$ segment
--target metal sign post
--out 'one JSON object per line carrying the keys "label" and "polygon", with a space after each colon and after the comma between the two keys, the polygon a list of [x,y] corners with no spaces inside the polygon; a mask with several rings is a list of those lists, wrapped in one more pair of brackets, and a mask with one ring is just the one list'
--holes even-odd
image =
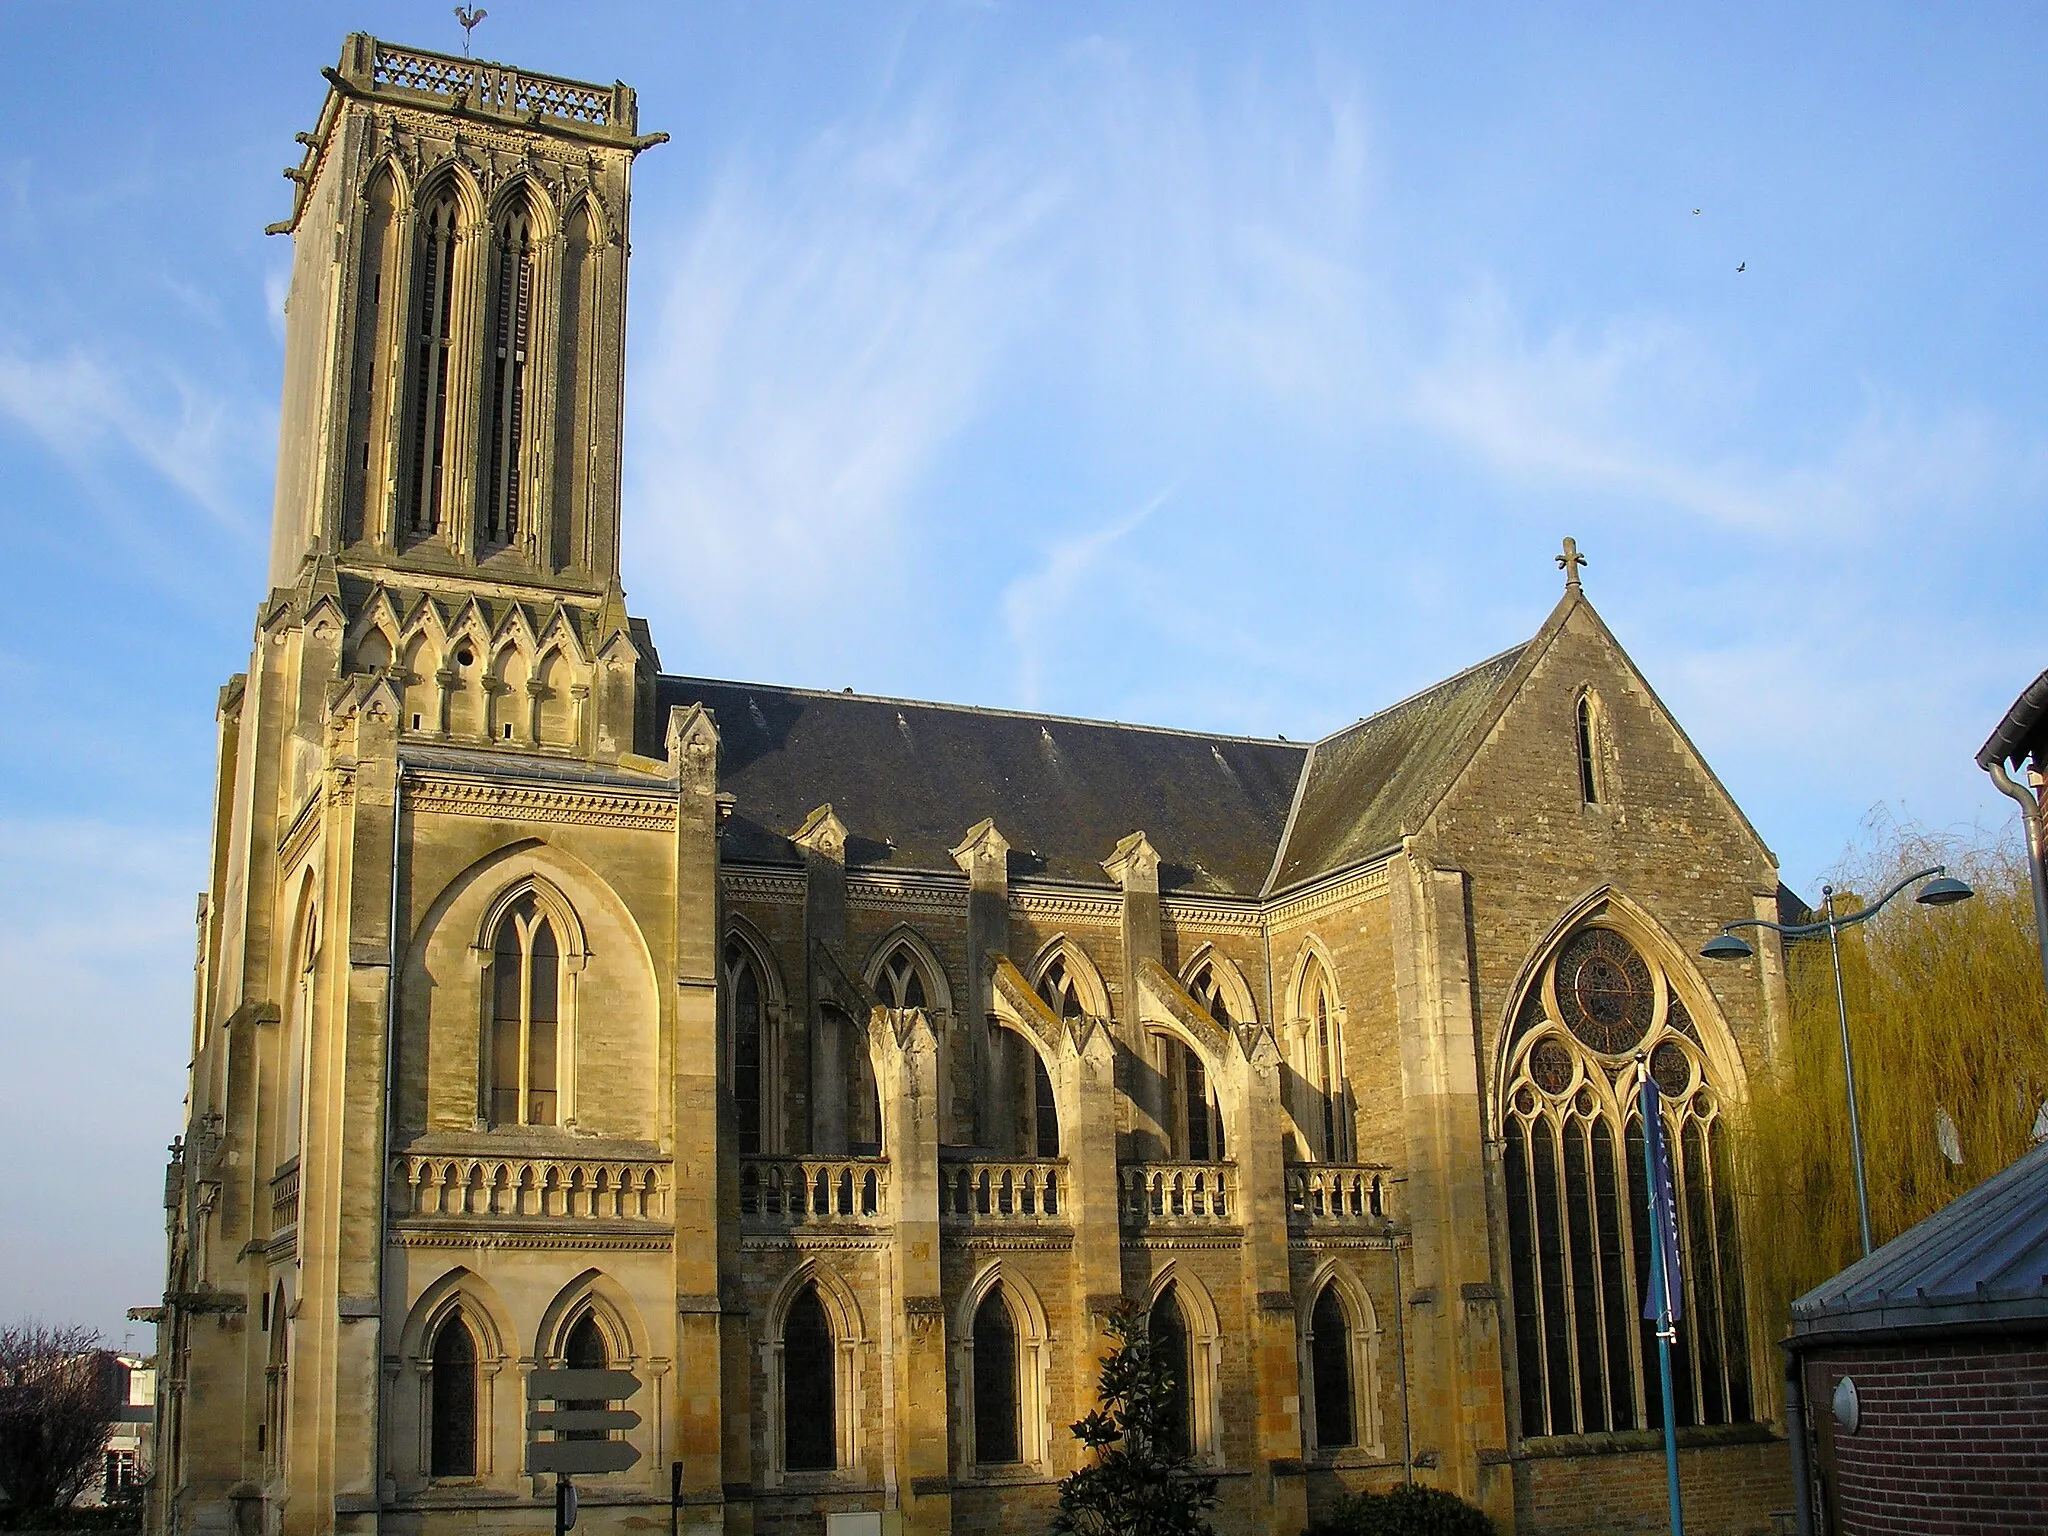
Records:
{"label": "metal sign post", "polygon": [[[527,1470],[533,1475],[556,1474],[555,1536],[567,1536],[577,1523],[578,1501],[572,1476],[626,1470],[638,1462],[641,1453],[626,1441],[612,1438],[613,1431],[628,1431],[640,1425],[640,1415],[628,1409],[570,1407],[566,1404],[621,1402],[638,1392],[641,1383],[630,1372],[598,1369],[548,1369],[535,1371],[528,1377]],[[554,1404],[549,1409],[533,1406],[544,1402]],[[544,1432],[553,1438],[530,1438]]]}
{"label": "metal sign post", "polygon": [[1684,1536],[1675,1429],[1675,1410],[1671,1350],[1676,1338],[1676,1322],[1681,1314],[1677,1220],[1671,1164],[1662,1116],[1660,1089],[1641,1058],[1640,1106],[1643,1129],[1644,1161],[1651,1228],[1651,1274],[1642,1316],[1655,1323],[1661,1384],[1670,1528],[1673,1536]]}

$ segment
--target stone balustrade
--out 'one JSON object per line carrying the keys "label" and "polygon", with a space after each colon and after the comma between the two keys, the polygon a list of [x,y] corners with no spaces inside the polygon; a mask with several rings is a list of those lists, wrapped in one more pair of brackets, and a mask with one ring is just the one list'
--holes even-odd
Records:
{"label": "stone balustrade", "polygon": [[1125,1163],[1119,1168],[1121,1217],[1126,1225],[1221,1224],[1236,1219],[1235,1165],[1227,1162],[1174,1162]]}
{"label": "stone balustrade", "polygon": [[888,1161],[879,1157],[824,1157],[749,1155],[740,1159],[740,1214],[743,1222],[770,1227],[792,1227],[815,1223],[878,1222],[888,1220]]}
{"label": "stone balustrade", "polygon": [[1292,1225],[1359,1224],[1391,1220],[1394,1215],[1390,1167],[1382,1164],[1289,1164],[1285,1176],[1289,1220]]}
{"label": "stone balustrade", "polygon": [[1067,1197],[1067,1167],[1064,1159],[1016,1159],[944,1158],[939,1169],[939,1201],[941,1222],[956,1224],[984,1222],[1054,1222],[1067,1220],[1062,1211]]}
{"label": "stone balustrade", "polygon": [[665,1164],[653,1160],[510,1155],[498,1156],[427,1154],[395,1157],[392,1166],[392,1211],[396,1217],[521,1218],[580,1220],[659,1221],[670,1217]]}
{"label": "stone balustrade", "polygon": [[296,1226],[298,1220],[300,1192],[300,1162],[295,1156],[277,1169],[270,1182],[271,1232],[278,1232]]}

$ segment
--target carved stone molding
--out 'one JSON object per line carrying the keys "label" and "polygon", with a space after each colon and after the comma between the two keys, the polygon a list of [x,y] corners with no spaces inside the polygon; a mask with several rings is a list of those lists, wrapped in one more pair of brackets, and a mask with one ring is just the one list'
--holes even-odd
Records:
{"label": "carved stone molding", "polygon": [[1332,907],[1349,902],[1384,897],[1389,879],[1387,866],[1382,863],[1333,884],[1274,905],[1268,909],[1269,921],[1275,932],[1306,923]]}
{"label": "carved stone molding", "polygon": [[675,808],[673,801],[660,796],[509,785],[487,781],[426,776],[415,782],[406,799],[412,812],[480,816],[510,821],[536,821],[664,831],[673,831]]}

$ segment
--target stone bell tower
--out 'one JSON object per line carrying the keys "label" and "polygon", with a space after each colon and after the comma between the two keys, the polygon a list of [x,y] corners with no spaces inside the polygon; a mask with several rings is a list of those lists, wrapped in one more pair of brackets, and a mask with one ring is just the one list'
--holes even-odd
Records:
{"label": "stone bell tower", "polygon": [[348,37],[316,130],[304,135],[291,217],[270,230],[295,237],[271,571],[272,587],[291,587],[324,558],[340,571],[438,593],[488,588],[596,601],[618,586],[621,400],[630,170],[636,153],[667,136],[637,134],[635,93],[622,84],[604,88],[408,49],[358,33]]}

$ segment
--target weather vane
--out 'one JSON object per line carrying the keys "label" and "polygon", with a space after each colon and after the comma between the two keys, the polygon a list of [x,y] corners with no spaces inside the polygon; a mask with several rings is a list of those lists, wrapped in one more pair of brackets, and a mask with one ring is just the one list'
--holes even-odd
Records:
{"label": "weather vane", "polygon": [[483,8],[458,5],[454,7],[454,15],[464,30],[464,53],[466,58],[471,56],[471,35],[475,27],[487,17],[488,12]]}

